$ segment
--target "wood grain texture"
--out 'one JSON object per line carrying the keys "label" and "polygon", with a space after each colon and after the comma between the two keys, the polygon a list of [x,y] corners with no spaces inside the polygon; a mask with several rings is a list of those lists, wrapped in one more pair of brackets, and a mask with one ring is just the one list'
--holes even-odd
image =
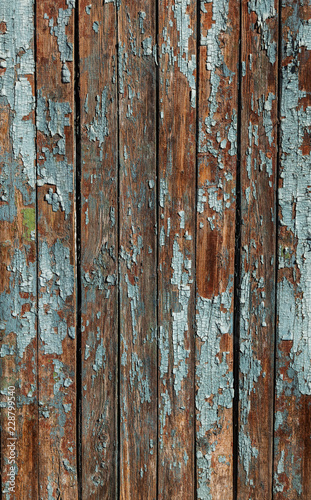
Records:
{"label": "wood grain texture", "polygon": [[115,499],[117,484],[117,418],[118,334],[118,249],[117,162],[118,158],[117,83],[117,52],[116,7],[112,2],[103,5],[102,0],[96,0],[90,4],[88,0],[79,0],[80,78],[81,148],[81,256],[82,368],[82,497],[86,499]]}
{"label": "wood grain texture", "polygon": [[234,260],[235,236],[237,143],[239,44],[239,2],[233,0],[222,2],[203,2],[200,14],[199,95],[199,121],[197,208],[197,293],[196,308],[197,324],[196,347],[196,392],[197,440],[196,446],[197,466],[197,495],[199,499],[233,499],[233,427],[232,423],[233,393],[233,336]]}
{"label": "wood grain texture", "polygon": [[119,104],[119,166],[120,254],[120,464],[120,499],[148,499],[152,500],[156,498],[157,431],[157,339],[156,248],[156,65],[152,49],[156,41],[156,31],[155,2],[151,0],[122,1],[118,11],[118,82]]}
{"label": "wood grain texture", "polygon": [[77,499],[76,434],[76,352],[75,332],[76,328],[75,267],[75,222],[74,179],[75,162],[74,117],[74,65],[73,60],[74,16],[74,0],[44,0],[37,3],[36,17],[37,25],[37,132],[38,178],[37,182],[38,242],[39,313],[38,320],[39,345],[38,358],[39,404],[39,498],[61,498],[65,500]]}
{"label": "wood grain texture", "polygon": [[277,138],[278,16],[278,1],[273,1],[260,3],[243,0],[242,5],[242,36],[241,129],[241,192],[240,297],[239,412],[239,453],[238,476],[238,498],[255,498],[267,500],[271,498],[273,434],[274,354],[275,329],[276,199]]}
{"label": "wood grain texture", "polygon": [[[37,464],[38,442],[36,361],[37,343],[36,304],[36,170],[34,72],[34,0],[26,0],[22,3],[15,0],[11,2],[2,2],[0,6],[0,348],[1,366],[0,370],[1,412],[1,486],[3,499],[38,499],[38,470]],[[8,390],[13,386],[14,391]]]}
{"label": "wood grain texture", "polygon": [[[10,500],[161,500],[284,500],[309,499],[311,488],[311,195],[311,0],[67,0],[4,0],[0,6],[0,379],[1,499]],[[16,437],[16,491],[9,492],[10,437]],[[16,428],[9,436],[12,414],[8,386],[15,386]]]}
{"label": "wood grain texture", "polygon": [[195,426],[194,387],[194,346],[195,236],[196,108],[196,27],[197,21],[196,2],[189,0],[159,0],[159,36],[158,40],[159,64],[159,154],[158,160],[159,170],[159,198],[158,239],[159,349],[158,402],[159,408],[158,499],[188,499],[193,498],[195,486],[194,475],[194,430]]}
{"label": "wood grain texture", "polygon": [[276,500],[306,498],[310,497],[311,485],[311,349],[310,345],[311,303],[310,219],[311,209],[310,197],[311,175],[310,165],[311,99],[310,75],[311,65],[311,6],[309,1],[291,2],[284,0],[282,4],[281,100],[280,113],[281,122],[279,198],[278,279],[278,308],[275,425],[274,497]]}

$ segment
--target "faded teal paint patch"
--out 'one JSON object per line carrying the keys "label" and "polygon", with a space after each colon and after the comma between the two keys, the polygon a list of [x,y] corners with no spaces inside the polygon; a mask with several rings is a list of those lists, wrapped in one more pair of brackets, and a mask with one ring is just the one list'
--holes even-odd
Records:
{"label": "faded teal paint patch", "polygon": [[132,352],[131,356],[130,377],[130,384],[132,392],[134,389],[134,387],[137,388],[140,398],[140,405],[146,402],[151,403],[151,393],[150,382],[148,376],[144,367],[144,362],[138,356],[136,352]]}
{"label": "faded teal paint patch", "polygon": [[[302,145],[305,134],[310,134],[311,128],[311,107],[300,106],[300,100],[305,94],[300,90],[298,74],[296,70],[297,58],[301,47],[311,48],[311,33],[309,24],[301,20],[298,30],[298,35],[295,40],[289,32],[287,42],[284,46],[284,58],[293,56],[290,63],[282,68],[281,137],[282,154],[281,159],[281,173],[282,185],[279,190],[279,201],[281,213],[281,223],[294,237],[296,241],[296,253],[292,261],[290,254],[287,259],[281,250],[280,258],[281,266],[289,267],[293,274],[294,286],[284,279],[278,289],[279,318],[278,337],[284,340],[291,338],[293,343],[290,355],[290,365],[296,374],[299,393],[311,395],[311,264],[310,243],[311,211],[311,171],[310,167],[311,155],[302,153]],[[293,319],[286,314],[282,318],[281,313],[285,304],[289,305],[293,315]],[[300,271],[299,281],[296,269]]]}
{"label": "faded teal paint patch", "polygon": [[116,274],[109,274],[109,270],[116,258],[115,255],[115,249],[113,245],[109,247],[107,241],[100,249],[96,258],[94,258],[92,267],[89,271],[85,272],[82,276],[83,285],[87,292],[87,302],[94,302],[95,298],[95,290],[103,290],[106,298],[110,298],[111,288],[117,285],[118,280]]}
{"label": "faded teal paint patch", "polygon": [[39,334],[43,344],[43,351],[47,354],[55,354],[60,355],[63,353],[62,342],[69,333],[69,326],[60,314],[65,308],[66,299],[72,296],[74,291],[74,268],[70,261],[70,250],[58,240],[50,249],[45,241],[40,242],[39,251],[39,283],[40,287],[39,308]]}
{"label": "faded teal paint patch", "polygon": [[0,179],[1,186],[0,197],[1,202],[0,213],[1,220],[12,222],[17,214],[16,209],[15,190],[21,192],[24,205],[35,204],[35,160],[36,156],[35,139],[35,129],[33,121],[33,114],[35,102],[29,77],[33,78],[34,70],[34,56],[32,48],[32,42],[34,34],[33,17],[33,0],[25,0],[21,2],[14,0],[10,2],[2,2],[0,9],[0,22],[4,22],[6,26],[5,32],[0,34],[0,57],[1,65],[5,70],[0,75],[0,104],[3,108],[3,112],[9,111],[11,117],[9,122],[10,126],[9,133],[12,146],[12,154],[4,151],[0,145],[0,160],[1,164]]}
{"label": "faded teal paint patch", "polygon": [[39,90],[38,94],[37,125],[38,129],[46,135],[57,140],[52,150],[47,147],[42,147],[42,154],[39,154],[38,173],[38,178],[37,185],[40,187],[45,186],[54,186],[54,188],[49,187],[45,196],[45,199],[55,213],[60,210],[65,212],[66,220],[71,212],[72,206],[73,180],[73,165],[69,163],[66,157],[66,143],[65,128],[70,127],[70,116],[72,112],[69,102],[55,102],[51,100],[46,101]]}
{"label": "faded teal paint patch", "polygon": [[[24,214],[28,214],[29,227],[24,226],[25,234],[12,233],[12,241],[2,241],[4,256],[7,249],[11,258],[5,271],[9,286],[0,294],[0,327],[2,339],[1,346],[1,358],[14,355],[17,364],[15,368],[19,370],[19,364],[32,341],[36,338],[36,265],[28,259],[34,248],[27,244],[21,245],[22,238],[30,241],[33,236],[30,215],[35,203],[35,162],[36,154],[34,116],[35,103],[31,83],[33,79],[35,63],[32,46],[34,34],[34,0],[13,1],[0,3],[0,23],[4,23],[5,28],[0,35],[0,57],[1,65],[0,88],[0,103],[3,120],[8,116],[8,136],[5,140],[9,146],[5,151],[5,143],[0,145],[0,202],[0,220],[12,223],[17,227],[17,196],[21,195],[23,205],[30,207],[24,209]],[[18,404],[23,405],[33,401],[32,387],[29,383],[27,396],[17,395]],[[17,388],[19,384],[17,376]]]}
{"label": "faded teal paint patch", "polygon": [[259,30],[261,37],[261,48],[266,51],[268,57],[271,64],[274,64],[276,60],[277,48],[277,43],[273,39],[272,35],[272,31],[267,21],[272,18],[276,18],[277,13],[275,7],[275,0],[248,0],[248,13],[255,12],[257,16],[257,29]]}
{"label": "faded teal paint patch", "polygon": [[161,393],[161,401],[159,405],[160,411],[160,434],[159,439],[160,443],[160,447],[162,450],[164,446],[164,442],[163,438],[165,433],[166,419],[170,416],[172,411],[172,407],[168,391],[166,389],[165,392]]}
{"label": "faded teal paint patch", "polygon": [[232,334],[233,320],[231,309],[233,297],[230,291],[232,285],[230,282],[226,292],[211,299],[208,299],[198,296],[197,301],[197,336],[201,341],[201,345],[199,349],[197,371],[198,389],[196,399],[196,405],[198,412],[198,419],[200,426],[197,433],[199,438],[204,437],[208,431],[214,428],[215,424],[219,425],[219,416],[218,412],[219,408],[231,408],[233,400],[233,374],[229,367],[227,360],[229,353],[223,352],[220,358],[220,343],[222,335],[227,334]]}
{"label": "faded teal paint patch", "polygon": [[[244,254],[242,257],[242,273],[241,280],[240,311],[241,316],[240,327],[240,371],[241,375],[239,383],[240,407],[239,456],[245,472],[245,484],[252,484],[249,475],[253,458],[257,458],[258,454],[258,449],[253,446],[248,429],[248,422],[250,407],[250,396],[252,392],[256,391],[256,384],[260,376],[263,376],[262,371],[261,360],[257,359],[254,351],[253,340],[254,328],[250,320],[254,316],[262,318],[262,326],[265,326],[265,300],[261,300],[256,308],[252,308],[252,297],[260,294],[265,288],[265,284],[262,277],[258,277],[257,272],[258,264],[254,266],[254,270],[252,275],[250,271],[245,271],[249,265],[249,249],[244,246]],[[253,287],[256,281],[256,288]]]}
{"label": "faded teal paint patch", "polygon": [[197,365],[196,370],[197,386],[196,403],[198,427],[197,434],[197,458],[198,484],[197,495],[200,500],[212,500],[210,485],[212,474],[212,456],[216,450],[217,439],[211,444],[206,436],[208,432],[221,428],[221,408],[232,408],[234,392],[233,387],[233,374],[228,363],[229,352],[220,352],[221,336],[227,334],[232,335],[233,323],[233,316],[231,310],[233,299],[232,290],[232,280],[230,280],[226,292],[210,299],[197,296],[197,311],[196,317],[197,331],[197,336],[200,343],[197,353]]}
{"label": "faded teal paint patch", "polygon": [[[230,82],[233,75],[225,65],[223,51],[222,52],[220,37],[222,33],[226,33],[228,24],[229,3],[228,0],[210,0],[204,3],[212,3],[212,26],[207,31],[206,37],[201,34],[200,41],[200,45],[205,46],[207,51],[206,68],[210,73],[210,83],[211,89],[209,99],[209,114],[205,120],[206,132],[207,136],[212,133],[212,129],[216,126],[217,123],[214,117],[218,107],[218,100],[217,95],[220,83],[220,77],[218,69],[222,69],[223,74],[230,77]],[[204,152],[209,141],[205,139],[203,145],[201,136],[200,145],[200,152]],[[213,154],[213,150],[211,141],[208,149],[211,154]],[[233,123],[235,119],[233,116]]]}
{"label": "faded teal paint patch", "polygon": [[187,259],[180,250],[177,235],[173,244],[173,256],[171,266],[173,270],[171,281],[174,290],[176,286],[178,297],[178,304],[172,310],[173,323],[172,328],[174,364],[173,370],[174,378],[174,388],[177,396],[181,390],[183,378],[184,380],[188,373],[188,364],[187,360],[190,355],[190,351],[185,346],[185,340],[189,327],[189,303],[191,290],[190,286],[192,282],[191,271],[191,260]]}
{"label": "faded teal paint patch", "polygon": [[95,116],[93,118],[90,124],[86,124],[87,133],[90,141],[98,141],[99,146],[101,151],[101,159],[103,154],[102,145],[104,144],[105,138],[109,135],[109,131],[107,115],[108,101],[108,89],[106,86],[102,92],[101,96],[97,95],[96,98]]}
{"label": "faded teal paint patch", "polygon": [[69,24],[73,15],[73,11],[75,6],[75,0],[66,0],[67,9],[59,8],[58,11],[58,15],[56,19],[52,18],[49,18],[46,13],[43,17],[49,21],[50,33],[51,35],[56,37],[62,65],[61,77],[63,83],[70,83],[71,79],[70,71],[66,63],[73,61],[73,43],[69,42],[68,37],[66,32]]}
{"label": "faded teal paint patch", "polygon": [[61,210],[65,212],[65,218],[67,219],[71,212],[72,204],[71,195],[73,192],[73,165],[68,163],[66,159],[62,161],[58,161],[48,148],[43,147],[42,151],[44,155],[44,162],[38,165],[38,179],[37,183],[39,187],[47,185],[55,186],[55,192],[50,187],[44,199],[52,206],[53,211]]}
{"label": "faded teal paint patch", "polygon": [[190,19],[189,10],[190,0],[175,0],[172,9],[176,23],[176,28],[178,37],[177,52],[171,45],[169,31],[167,27],[164,27],[162,34],[163,42],[161,46],[160,57],[168,53],[170,65],[173,65],[176,61],[180,71],[187,79],[190,89],[190,96],[191,106],[195,108],[196,98],[196,82],[195,78],[196,64],[196,55],[190,53],[191,41],[195,42],[195,32],[190,25],[195,25],[195,19]]}
{"label": "faded teal paint patch", "polygon": [[[15,249],[11,263],[7,269],[9,275],[10,293],[4,292],[0,295],[1,321],[0,319],[1,329],[5,331],[8,336],[12,331],[16,337],[16,344],[17,354],[21,359],[25,351],[29,344],[36,336],[36,304],[35,300],[36,294],[36,264],[28,262],[27,255],[27,251],[29,247],[25,246],[23,250]],[[3,354],[7,351],[2,351]]]}

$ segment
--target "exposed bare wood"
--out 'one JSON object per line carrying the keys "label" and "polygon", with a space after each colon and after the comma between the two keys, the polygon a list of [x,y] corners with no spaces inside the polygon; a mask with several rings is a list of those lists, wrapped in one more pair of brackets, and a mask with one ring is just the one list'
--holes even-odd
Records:
{"label": "exposed bare wood", "polygon": [[86,499],[115,499],[117,484],[117,418],[118,330],[118,264],[117,161],[118,156],[117,137],[117,88],[116,7],[112,2],[103,5],[102,0],[96,0],[90,4],[88,0],[79,0],[80,78],[81,148],[81,230],[82,370],[82,497]]}
{"label": "exposed bare wood", "polygon": [[121,2],[118,12],[118,82],[119,102],[120,228],[120,358],[121,365],[120,392],[120,498],[124,500],[131,498],[144,500],[156,498],[157,431],[157,397],[156,393],[157,365],[157,334],[156,255],[156,64],[153,48],[156,42],[156,31],[155,2],[150,0]]}

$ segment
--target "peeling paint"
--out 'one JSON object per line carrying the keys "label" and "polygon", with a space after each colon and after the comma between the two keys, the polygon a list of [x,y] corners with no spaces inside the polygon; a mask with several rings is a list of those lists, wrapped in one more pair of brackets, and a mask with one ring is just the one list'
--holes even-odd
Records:
{"label": "peeling paint", "polygon": [[274,64],[276,60],[277,44],[273,39],[271,30],[268,25],[267,22],[268,19],[276,16],[275,4],[275,0],[249,0],[248,5],[248,12],[255,12],[257,16],[257,27],[260,31],[262,44],[262,49],[266,50],[270,63]]}
{"label": "peeling paint", "polygon": [[39,299],[39,334],[42,341],[45,354],[56,354],[60,355],[63,353],[62,342],[69,333],[68,330],[69,326],[60,314],[64,308],[65,304],[66,298],[72,296],[74,284],[74,271],[73,267],[70,263],[70,252],[68,248],[63,246],[59,239],[50,249],[45,241],[40,242],[39,255],[40,268],[39,281],[41,293]]}
{"label": "peeling paint", "polygon": [[90,124],[87,124],[86,127],[88,134],[89,140],[94,141],[98,141],[100,149],[109,133],[108,122],[107,117],[108,95],[108,89],[109,88],[105,87],[102,93],[101,97],[97,94],[96,99],[95,115]]}
{"label": "peeling paint", "polygon": [[27,247],[22,250],[15,249],[13,258],[7,270],[9,274],[10,293],[4,292],[0,295],[1,313],[1,329],[5,330],[7,335],[14,331],[16,337],[16,344],[17,354],[21,359],[30,342],[36,337],[36,305],[35,301],[36,293],[36,264],[28,261],[27,256]]}
{"label": "peeling paint", "polygon": [[225,334],[232,334],[233,320],[231,309],[233,297],[230,291],[232,287],[232,282],[230,282],[226,292],[210,299],[203,298],[198,295],[197,302],[197,335],[201,342],[198,358],[197,374],[198,384],[198,389],[196,397],[196,405],[198,412],[198,420],[200,424],[198,431],[198,438],[204,438],[207,431],[213,429],[218,420],[218,411],[219,407],[226,408],[231,408],[233,403],[233,374],[228,363],[227,357],[230,353],[223,352],[220,359],[220,346],[221,336]]}
{"label": "peeling paint", "polygon": [[[259,452],[257,448],[252,445],[251,439],[247,430],[250,406],[250,394],[254,391],[259,378],[262,373],[261,361],[257,359],[254,351],[251,322],[254,312],[250,307],[251,301],[251,296],[257,293],[251,289],[255,276],[248,272],[242,271],[241,282],[241,291],[240,302],[241,306],[240,343],[240,369],[241,375],[239,384],[240,386],[240,421],[239,444],[239,454],[245,473],[245,480],[248,485],[250,481],[250,468],[252,457],[257,457]],[[243,270],[245,266],[244,261],[248,259],[248,252],[243,256],[242,265]],[[259,317],[263,317],[265,311],[259,310],[257,313]],[[264,288],[264,284],[257,283],[259,288]]]}
{"label": "peeling paint", "polygon": [[171,279],[171,284],[177,287],[178,291],[178,309],[172,311],[173,323],[173,343],[174,365],[173,369],[174,379],[174,387],[177,396],[181,388],[183,379],[187,376],[188,371],[187,360],[191,352],[185,348],[185,334],[189,329],[188,318],[190,293],[191,273],[191,260],[184,258],[183,254],[180,250],[178,242],[178,238],[175,238],[173,246],[173,256],[171,266],[173,270],[173,275]]}
{"label": "peeling paint", "polygon": [[[30,343],[36,336],[36,264],[30,261],[35,228],[35,161],[36,156],[35,143],[35,130],[33,113],[35,104],[31,83],[34,73],[34,54],[32,48],[32,40],[34,35],[33,16],[34,5],[32,0],[20,2],[14,1],[1,3],[0,10],[0,21],[5,23],[6,29],[0,36],[0,58],[4,63],[0,78],[0,105],[4,118],[6,111],[10,113],[8,139],[12,145],[12,155],[4,151],[3,144],[0,149],[0,178],[1,192],[0,221],[18,224],[17,195],[21,194],[22,204],[19,208],[23,218],[23,235],[15,230],[15,235],[12,239],[11,260],[7,267],[9,289],[3,291],[0,296],[0,321],[3,338],[1,349],[1,357],[16,355],[21,359]],[[16,338],[16,346],[6,344],[6,339],[13,332]],[[8,242],[2,241],[3,250]],[[16,29],[20,35],[16,38]]]}
{"label": "peeling paint", "polygon": [[[290,335],[293,343],[290,355],[291,361],[291,366],[297,375],[299,392],[303,394],[311,395],[311,283],[310,275],[311,261],[309,240],[310,236],[311,210],[311,192],[309,188],[311,184],[310,162],[311,154],[303,155],[301,148],[305,133],[310,133],[311,127],[311,107],[304,108],[299,102],[301,95],[297,73],[292,71],[295,64],[295,60],[282,69],[283,82],[282,87],[281,126],[282,138],[281,176],[282,186],[279,190],[279,201],[281,213],[281,224],[293,235],[297,242],[295,260],[295,264],[291,265],[295,276],[298,271],[301,278],[297,279],[294,288],[290,283],[283,280],[278,292],[278,303],[282,312],[282,304],[289,304],[293,312],[292,325],[285,324],[287,315],[282,317],[279,311],[279,337],[284,339]],[[307,36],[308,31],[299,37],[296,43],[300,46],[308,46],[309,40]],[[290,39],[285,49],[288,56],[292,53],[294,41]],[[293,213],[293,203],[296,207]]]}
{"label": "peeling paint", "polygon": [[226,0],[222,0],[214,1],[210,0],[205,3],[212,3],[212,26],[207,32],[206,37],[201,34],[200,45],[207,47],[207,54],[206,67],[209,72],[210,70],[210,81],[211,89],[209,99],[209,115],[205,118],[206,134],[212,134],[212,127],[215,127],[216,123],[214,116],[217,110],[218,104],[217,95],[220,83],[220,76],[217,70],[218,68],[222,68],[224,73],[228,73],[228,69],[225,64],[223,52],[221,49],[220,40],[220,34],[226,32],[227,28],[229,7],[229,2]]}
{"label": "peeling paint", "polygon": [[53,211],[61,210],[65,212],[65,218],[67,219],[71,212],[72,205],[71,196],[73,189],[73,166],[66,161],[68,160],[61,161],[57,161],[54,155],[48,150],[50,149],[43,147],[42,151],[44,155],[44,159],[43,163],[38,165],[38,178],[37,185],[40,187],[46,185],[51,185],[56,187],[56,192],[55,192],[49,188],[45,199],[52,207]]}
{"label": "peeling paint", "polygon": [[56,37],[62,65],[61,77],[63,83],[70,83],[71,77],[69,69],[65,62],[73,62],[73,44],[69,42],[68,37],[66,31],[67,26],[69,25],[70,19],[73,14],[73,10],[75,6],[75,0],[66,0],[67,9],[59,8],[58,11],[58,15],[56,21],[54,18],[50,18],[46,15],[44,16],[49,22],[50,34]]}
{"label": "peeling paint", "polygon": [[196,56],[193,54],[189,55],[189,40],[195,36],[194,30],[191,27],[191,20],[188,11],[188,7],[190,4],[190,0],[176,0],[172,8],[176,22],[176,27],[178,35],[178,53],[175,55],[174,47],[171,47],[170,42],[170,37],[167,28],[164,28],[162,35],[164,42],[161,46],[161,54],[163,55],[168,54],[170,59],[170,64],[174,64],[176,61],[181,72],[187,79],[191,92],[191,106],[195,108],[196,98],[196,83],[195,79],[196,63]]}
{"label": "peeling paint", "polygon": [[[0,58],[4,63],[5,71],[0,74],[0,100],[1,106],[8,106],[12,114],[10,122],[9,134],[12,141],[13,153],[13,158],[0,149],[1,170],[0,175],[1,190],[0,197],[1,202],[0,211],[0,219],[11,223],[16,216],[15,189],[21,192],[24,205],[33,205],[35,200],[35,130],[32,113],[35,105],[31,84],[28,79],[28,75],[32,77],[34,73],[34,56],[31,44],[33,36],[33,1],[29,0],[22,3],[15,1],[3,4],[0,8],[0,19],[6,23],[6,31],[0,35]],[[18,166],[21,158],[22,165],[21,173]],[[18,39],[14,36],[17,28],[19,33]],[[31,189],[26,188],[27,183]],[[18,171],[18,175],[13,174]]]}

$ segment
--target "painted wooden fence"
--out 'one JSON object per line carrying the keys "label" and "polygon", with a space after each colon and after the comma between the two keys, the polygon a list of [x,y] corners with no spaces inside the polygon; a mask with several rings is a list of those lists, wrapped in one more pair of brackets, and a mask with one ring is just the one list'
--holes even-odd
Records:
{"label": "painted wooden fence", "polygon": [[1,498],[24,500],[148,499],[187,500],[311,499],[311,4],[310,0],[0,0],[0,228]]}

